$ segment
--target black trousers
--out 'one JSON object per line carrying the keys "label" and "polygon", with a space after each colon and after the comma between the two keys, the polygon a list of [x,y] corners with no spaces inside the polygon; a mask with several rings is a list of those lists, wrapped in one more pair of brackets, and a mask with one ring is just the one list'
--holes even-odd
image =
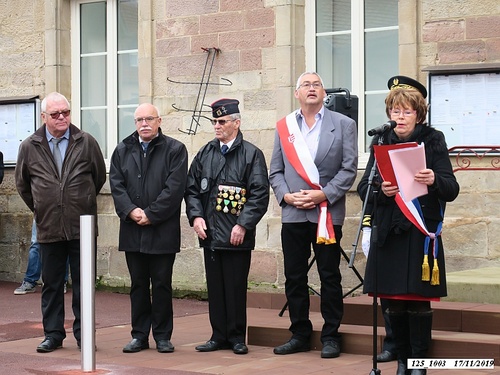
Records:
{"label": "black trousers", "polygon": [[65,316],[64,299],[64,286],[66,270],[66,265],[68,258],[71,273],[72,287],[72,308],[75,319],[73,325],[73,334],[77,342],[81,340],[80,286],[80,240],[71,240],[52,243],[40,243],[40,249],[42,268],[43,287],[42,288],[42,312],[44,333],[45,337],[51,337],[58,341],[62,342],[66,336],[64,325]]}
{"label": "black trousers", "polygon": [[385,330],[386,334],[383,341],[383,350],[388,351],[394,354],[396,353],[396,344],[394,340],[391,324],[390,326],[390,318],[387,313],[387,309],[389,306],[389,302],[387,299],[381,298],[380,301],[381,308],[384,320]]}
{"label": "black trousers", "polygon": [[131,336],[144,341],[148,341],[150,330],[152,330],[155,341],[164,340],[170,340],[173,330],[172,274],[175,258],[175,254],[147,254],[136,252],[125,252],[126,259],[131,279],[131,288],[130,292],[131,308],[131,326],[132,324]]}
{"label": "black trousers", "polygon": [[320,277],[321,285],[320,293],[321,297],[321,312],[324,322],[321,333],[321,342],[333,340],[340,343],[341,337],[338,331],[343,315],[343,295],[341,281],[341,275],[339,267],[341,255],[340,242],[342,235],[342,226],[334,226],[337,243],[329,245],[320,245],[316,244],[317,223],[306,222],[304,223],[283,223],[281,235],[284,258],[285,288],[291,323],[290,329],[293,338],[309,341],[313,328],[309,316],[310,301],[308,287],[308,263],[311,253],[311,246],[315,253],[317,269]]}
{"label": "black trousers", "polygon": [[207,285],[209,306],[209,317],[212,330],[212,335],[211,340],[223,343],[229,342],[233,344],[246,342],[247,315],[246,311],[247,301],[247,285],[251,259],[251,250],[217,250],[213,251],[208,248],[204,248],[204,255]]}

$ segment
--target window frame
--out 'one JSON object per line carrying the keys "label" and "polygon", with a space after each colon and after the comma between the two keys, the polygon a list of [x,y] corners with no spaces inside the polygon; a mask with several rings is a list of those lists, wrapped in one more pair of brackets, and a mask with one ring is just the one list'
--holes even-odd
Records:
{"label": "window frame", "polygon": [[[399,30],[399,26],[394,26],[371,28],[364,28],[364,21],[365,15],[364,8],[365,0],[351,0],[351,28],[350,32],[351,38],[351,77],[352,87],[348,88],[352,94],[358,96],[358,138],[359,160],[360,166],[366,165],[369,156],[369,152],[365,152],[366,132],[366,95],[387,93],[389,89],[379,90],[365,90],[365,34],[375,31],[395,30]],[[317,51],[316,46],[316,40],[317,36],[333,35],[346,35],[346,31],[316,33],[316,18],[317,6],[315,0],[307,0],[305,4],[305,19],[308,20],[305,24],[305,40],[306,62],[306,70],[316,70],[317,65],[316,60]]]}
{"label": "window frame", "polygon": [[98,55],[106,55],[106,94],[107,104],[104,106],[98,106],[86,107],[83,109],[106,109],[106,141],[104,157],[108,165],[112,153],[119,142],[118,138],[119,132],[118,125],[118,112],[120,108],[136,108],[138,103],[122,105],[118,105],[118,79],[117,74],[110,74],[110,72],[118,72],[118,55],[127,52],[138,52],[138,49],[132,50],[118,51],[118,0],[73,0],[71,3],[71,43],[72,47],[71,80],[72,84],[71,93],[71,103],[73,119],[78,119],[78,124],[74,124],[81,128],[80,122],[82,113],[81,100],[81,57],[95,55],[97,54],[82,54],[80,41],[81,35],[80,8],[82,4],[87,4],[103,2],[106,3],[106,52]]}

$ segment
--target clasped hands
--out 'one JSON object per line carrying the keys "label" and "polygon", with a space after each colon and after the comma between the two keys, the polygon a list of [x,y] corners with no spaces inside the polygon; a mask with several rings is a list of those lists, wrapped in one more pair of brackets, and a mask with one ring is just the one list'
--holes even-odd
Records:
{"label": "clasped hands", "polygon": [[145,213],[143,209],[142,209],[138,207],[134,209],[129,213],[129,215],[130,219],[137,223],[137,224],[143,226],[152,224],[148,218]]}
{"label": "clasped hands", "polygon": [[285,193],[284,199],[286,203],[295,207],[299,209],[311,209],[315,207],[322,202],[326,200],[326,196],[322,190],[317,190],[313,189],[309,190],[302,190],[302,188],[299,192],[289,193]]}
{"label": "clasped hands", "polygon": [[[230,244],[234,246],[242,245],[246,232],[246,228],[236,223],[232,228],[230,236]],[[204,218],[200,217],[196,217],[193,222],[193,229],[200,239],[204,240],[208,237],[206,233],[207,227]]]}
{"label": "clasped hands", "polygon": [[[429,169],[423,169],[415,174],[414,181],[420,183],[430,186],[435,183],[435,175],[433,170]],[[384,194],[389,197],[395,196],[399,191],[398,186],[392,186],[391,182],[387,181],[383,181],[381,187],[381,189]]]}

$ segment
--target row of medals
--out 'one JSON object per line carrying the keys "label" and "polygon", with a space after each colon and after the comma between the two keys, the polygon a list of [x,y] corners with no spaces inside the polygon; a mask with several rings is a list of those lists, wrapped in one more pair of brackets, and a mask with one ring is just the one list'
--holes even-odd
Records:
{"label": "row of medals", "polygon": [[217,211],[221,211],[225,213],[230,213],[234,215],[239,215],[246,201],[245,195],[246,193],[246,189],[238,187],[219,185],[219,192],[216,199],[217,203],[216,208]]}

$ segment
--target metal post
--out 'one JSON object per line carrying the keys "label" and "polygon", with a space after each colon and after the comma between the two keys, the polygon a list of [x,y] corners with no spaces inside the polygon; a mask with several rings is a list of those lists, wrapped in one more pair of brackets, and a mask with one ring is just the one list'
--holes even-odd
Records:
{"label": "metal post", "polygon": [[81,215],[80,220],[80,286],[81,300],[80,304],[81,314],[81,350],[82,372],[92,372],[96,370],[95,359],[95,219],[93,215]]}

